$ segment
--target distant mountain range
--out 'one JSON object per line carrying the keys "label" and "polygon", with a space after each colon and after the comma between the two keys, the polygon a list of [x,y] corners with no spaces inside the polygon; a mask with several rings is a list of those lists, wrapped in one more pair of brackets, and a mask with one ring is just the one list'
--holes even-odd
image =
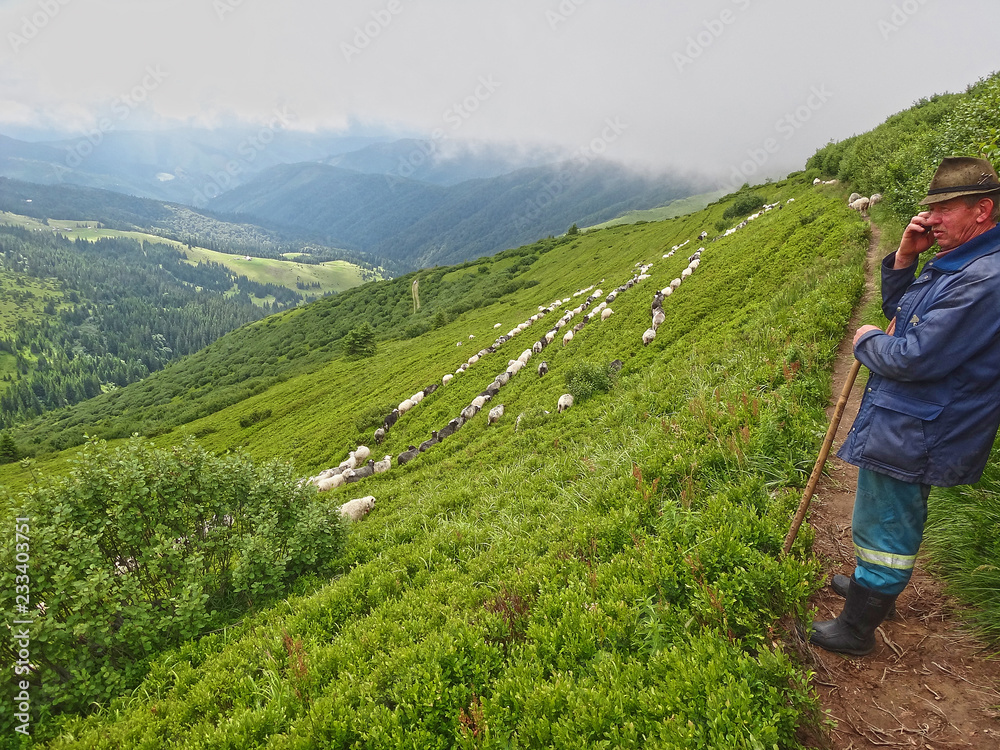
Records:
{"label": "distant mountain range", "polygon": [[[245,129],[98,132],[72,139],[32,142],[0,136],[0,176],[51,186],[83,186],[203,209],[225,219],[233,218],[300,241],[313,242],[384,260],[397,269],[456,263],[565,232],[571,225],[588,226],[612,219],[628,211],[653,208],[709,189],[705,181],[690,177],[641,175],[612,162],[596,160],[559,161],[556,151],[489,144],[305,133],[276,127],[255,130]],[[122,204],[98,196],[97,203],[118,211]],[[144,206],[140,215],[177,213]],[[112,216],[94,213],[86,218],[109,220]]]}
{"label": "distant mountain range", "polygon": [[322,243],[353,249],[360,249],[414,267],[451,264],[525,244],[546,236],[563,234],[573,223],[584,226],[600,223],[629,210],[646,209],[703,191],[706,185],[690,179],[644,176],[607,161],[596,161],[584,166],[571,162],[528,168],[495,177],[469,180],[448,187],[390,175],[372,175],[316,163],[283,165],[269,169],[251,181],[209,202],[210,209],[274,229],[294,227],[312,233]]}

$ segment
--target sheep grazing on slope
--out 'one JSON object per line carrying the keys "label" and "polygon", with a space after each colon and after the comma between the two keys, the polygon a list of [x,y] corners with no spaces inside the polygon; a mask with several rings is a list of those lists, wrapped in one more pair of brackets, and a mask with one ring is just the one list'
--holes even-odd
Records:
{"label": "sheep grazing on slope", "polygon": [[394,409],[385,419],[383,424],[383,428],[387,433],[393,425],[397,422],[400,415],[398,409]]}
{"label": "sheep grazing on slope", "polygon": [[549,370],[547,362],[544,361],[539,364],[538,369],[538,373],[539,377],[545,376]]}
{"label": "sheep grazing on slope", "polygon": [[454,375],[450,373],[444,375],[442,379],[442,383],[443,385],[447,385],[454,377]]}
{"label": "sheep grazing on slope", "polygon": [[374,440],[377,445],[381,445],[385,438],[386,432],[384,428],[379,428],[375,430],[374,436]]}
{"label": "sheep grazing on slope", "polygon": [[871,208],[883,201],[883,197],[881,193],[877,193],[872,195],[869,199],[869,208]]}
{"label": "sheep grazing on slope", "polygon": [[374,460],[369,459],[366,465],[345,473],[345,481],[348,483],[352,483],[358,481],[363,478],[370,476],[374,473]]}
{"label": "sheep grazing on slope", "polygon": [[488,414],[487,424],[489,425],[498,422],[503,417],[505,409],[504,405],[502,404],[491,409]]}
{"label": "sheep grazing on slope", "polygon": [[339,465],[339,468],[344,469],[354,469],[358,464],[357,459],[355,453],[351,451],[348,458]]}
{"label": "sheep grazing on slope", "polygon": [[612,315],[614,311],[609,307],[602,310],[601,315],[601,321],[605,321]]}
{"label": "sheep grazing on slope", "polygon": [[481,410],[489,399],[489,397],[483,395],[479,395],[472,400],[471,405],[476,406],[477,409]]}
{"label": "sheep grazing on slope", "polygon": [[653,328],[648,328],[643,334],[642,340],[645,347],[655,339],[656,333]]}
{"label": "sheep grazing on slope", "polygon": [[684,269],[681,273],[681,277],[682,279],[687,278],[693,273],[692,269],[689,267]]}
{"label": "sheep grazing on slope", "polygon": [[404,414],[415,406],[414,402],[409,399],[406,399],[400,403],[397,408],[400,414]]}
{"label": "sheep grazing on slope", "polygon": [[623,362],[619,359],[614,359],[609,365],[609,370],[616,373],[620,371],[623,366]]}
{"label": "sheep grazing on slope", "polygon": [[423,393],[424,397],[429,396],[437,390],[439,385],[435,383],[430,385],[423,389]]}
{"label": "sheep grazing on slope", "polygon": [[473,418],[480,409],[473,404],[471,404],[465,408],[459,413],[463,420],[467,421]]}
{"label": "sheep grazing on slope", "polygon": [[652,321],[652,328],[654,331],[664,322],[665,318],[665,314],[662,309],[658,309],[653,316]]}
{"label": "sheep grazing on slope", "polygon": [[449,421],[447,425],[438,431],[438,436],[441,440],[452,435],[460,428],[464,421],[460,418],[456,418]]}
{"label": "sheep grazing on slope", "polygon": [[493,381],[486,387],[485,392],[490,398],[494,397],[498,394],[500,389],[500,385]]}
{"label": "sheep grazing on slope", "polygon": [[682,282],[682,278],[674,278],[670,283],[669,288],[676,290],[680,286]]}
{"label": "sheep grazing on slope", "polygon": [[494,329],[498,329],[501,328],[502,324],[500,323],[496,323],[493,327]]}
{"label": "sheep grazing on slope", "polygon": [[340,506],[339,511],[341,516],[351,521],[357,521],[362,519],[374,508],[376,501],[375,497],[371,496],[360,497],[349,501]]}
{"label": "sheep grazing on slope", "polygon": [[574,334],[572,330],[566,333],[563,337],[562,343],[564,347],[573,340]]}
{"label": "sheep grazing on slope", "polygon": [[416,446],[410,445],[407,451],[400,453],[397,457],[397,465],[401,466],[412,460],[419,452]]}
{"label": "sheep grazing on slope", "polygon": [[559,399],[557,405],[557,411],[560,413],[570,408],[573,404],[574,400],[572,394],[563,394]]}
{"label": "sheep grazing on slope", "polygon": [[355,457],[358,463],[360,463],[368,460],[371,454],[370,450],[367,446],[361,445],[356,448],[355,453]]}
{"label": "sheep grazing on slope", "polygon": [[524,365],[520,360],[516,360],[508,366],[507,372],[512,376],[517,374],[524,366]]}
{"label": "sheep grazing on slope", "polygon": [[374,463],[373,468],[375,474],[384,473],[390,470],[391,466],[392,456],[387,454],[382,460]]}
{"label": "sheep grazing on slope", "polygon": [[860,193],[852,192],[847,201],[848,205],[852,203],[862,197]]}
{"label": "sheep grazing on slope", "polygon": [[324,492],[336,488],[345,484],[346,480],[345,476],[342,474],[338,474],[319,480],[316,484],[318,490]]}
{"label": "sheep grazing on slope", "polygon": [[417,450],[420,452],[424,452],[438,443],[442,441],[441,440],[437,431],[433,431],[431,438],[421,443]]}

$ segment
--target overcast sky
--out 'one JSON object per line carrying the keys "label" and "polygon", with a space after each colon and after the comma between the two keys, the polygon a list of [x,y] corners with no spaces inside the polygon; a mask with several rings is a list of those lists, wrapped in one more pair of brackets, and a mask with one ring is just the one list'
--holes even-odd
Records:
{"label": "overcast sky", "polygon": [[839,0],[710,0],[684,3],[647,0],[157,0],[0,0],[0,133],[23,134],[25,125],[80,132],[110,118],[120,130],[171,124],[211,126],[234,121],[270,122],[281,112],[281,127],[418,134],[443,140],[485,139],[525,144],[551,144],[653,168],[693,169],[712,175],[778,176],[801,167],[818,146],[867,130],[922,97],[965,87],[1000,68],[995,39],[1000,13],[998,0]]}

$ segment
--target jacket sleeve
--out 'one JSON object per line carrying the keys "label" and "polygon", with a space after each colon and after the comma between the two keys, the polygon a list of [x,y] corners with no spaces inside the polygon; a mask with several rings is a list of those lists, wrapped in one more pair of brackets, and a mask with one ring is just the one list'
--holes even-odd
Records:
{"label": "jacket sleeve", "polygon": [[895,257],[895,251],[883,259],[881,269],[883,303],[882,308],[885,317],[891,320],[896,314],[896,310],[903,295],[914,280],[918,263],[915,261],[911,266],[901,269],[894,269]]}
{"label": "jacket sleeve", "polygon": [[870,331],[860,338],[855,347],[855,356],[873,372],[893,380],[910,382],[931,381],[942,379],[986,346],[994,346],[1000,333],[1000,320],[996,311],[1000,309],[1000,283],[987,275],[962,273],[948,280],[947,284],[924,310],[919,320],[897,321],[897,333],[891,336],[879,331]]}

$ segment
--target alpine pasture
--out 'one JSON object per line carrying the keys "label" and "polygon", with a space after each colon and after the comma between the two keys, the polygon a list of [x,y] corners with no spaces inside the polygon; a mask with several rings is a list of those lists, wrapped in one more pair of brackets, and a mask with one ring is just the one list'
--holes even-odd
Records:
{"label": "alpine pasture", "polygon": [[[381,328],[373,356],[353,358],[336,353],[213,412],[150,434],[148,450],[168,450],[192,435],[211,454],[239,450],[240,461],[289,463],[289,474],[303,478],[337,464],[361,443],[378,459],[419,444],[454,417],[582,297],[573,293],[591,287],[607,294],[649,265],[648,277],[616,296],[610,318],[594,317],[563,347],[560,337],[534,357],[550,368],[541,378],[532,359],[462,428],[404,465],[324,493],[302,486],[293,500],[332,511],[354,497],[376,497],[373,511],[347,526],[346,543],[314,572],[286,581],[284,593],[235,596],[225,612],[211,612],[211,632],[146,649],[138,675],[95,708],[79,692],[84,680],[98,698],[106,686],[99,662],[68,680],[42,661],[40,696],[73,692],[62,715],[41,707],[33,723],[36,746],[59,748],[204,747],[670,747],[785,748],[799,746],[801,730],[821,722],[804,668],[784,643],[796,617],[807,617],[807,597],[820,584],[805,528],[791,556],[779,555],[788,522],[824,431],[830,364],[862,285],[868,229],[834,186],[812,186],[813,173],[799,173],[782,182],[755,188],[750,205],[776,204],[727,237],[714,229],[734,195],[681,219],[574,235],[450,269],[419,271],[423,315],[435,322],[394,337]],[[0,468],[7,507],[29,515],[39,491],[24,492],[34,479],[59,491],[88,466],[70,452]],[[442,377],[553,300],[572,299],[485,356],[402,416],[377,447],[371,437],[389,409]],[[411,276],[354,289],[354,322],[379,321],[375,308],[412,311]],[[322,301],[238,330],[212,347],[239,365],[240,351],[225,342],[294,334]],[[654,296],[682,272],[696,249],[703,247],[699,268],[662,302],[664,317],[651,344],[642,346]],[[515,282],[488,297],[474,284],[513,256]],[[161,416],[186,407],[183,396],[156,399],[157,382],[171,379],[170,368],[143,381]],[[474,295],[445,304],[432,293],[450,275]],[[48,535],[53,548],[33,547],[39,565],[60,555],[58,535]],[[574,406],[557,414],[557,400],[574,391]],[[489,425],[486,412],[501,403],[505,414]],[[101,576],[115,590],[113,558]],[[3,563],[4,584],[13,574],[8,554]],[[50,607],[38,618],[60,618]]]}

